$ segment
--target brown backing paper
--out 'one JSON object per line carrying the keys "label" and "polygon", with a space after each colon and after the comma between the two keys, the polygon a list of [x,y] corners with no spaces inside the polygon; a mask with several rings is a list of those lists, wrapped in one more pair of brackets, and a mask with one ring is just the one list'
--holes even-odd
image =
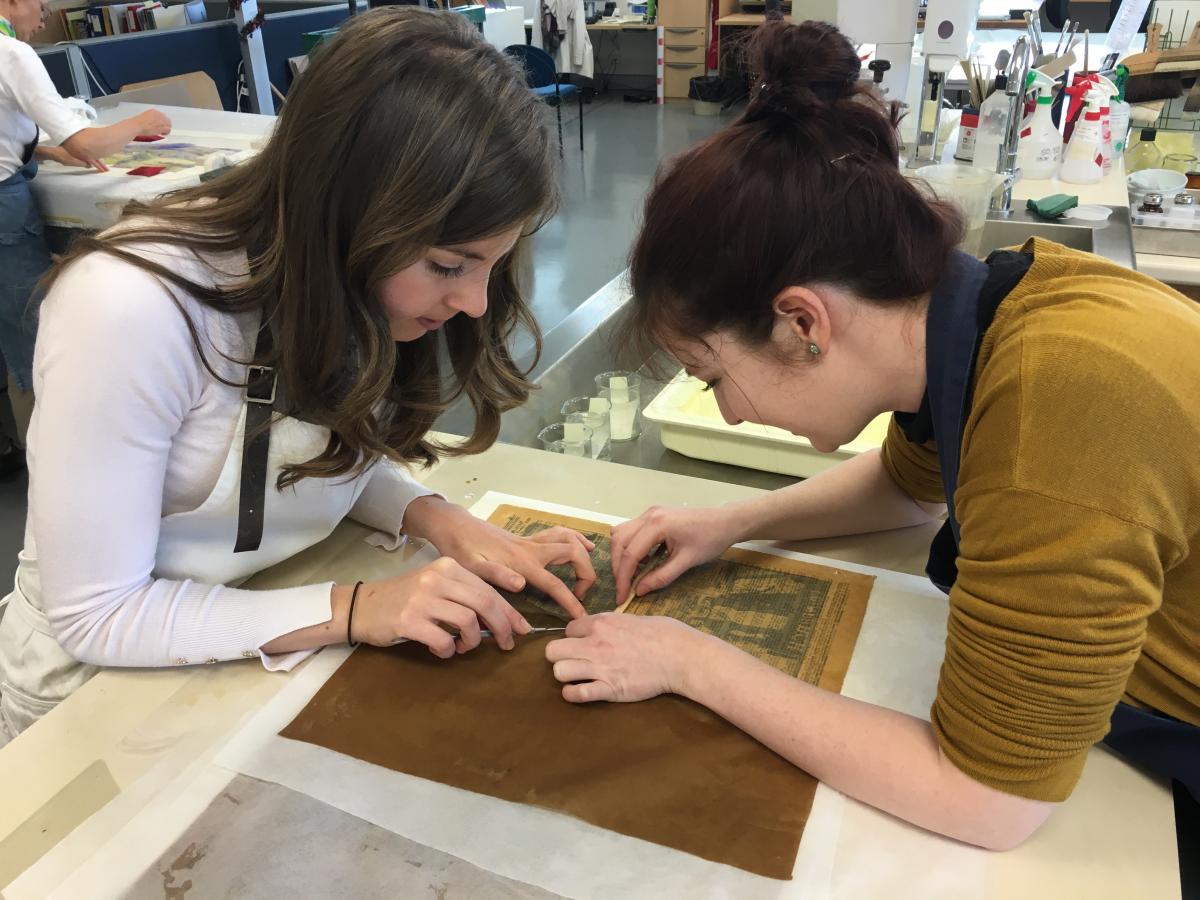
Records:
{"label": "brown backing paper", "polygon": [[[443,662],[416,643],[389,648],[361,647],[349,657],[281,735],[322,746],[383,767],[498,798],[559,811],[602,827],[776,879],[789,879],[816,788],[815,780],[708,710],[674,695],[639,703],[577,706],[564,702],[543,653],[550,637],[530,636],[506,654],[489,642],[468,654]],[[840,690],[874,578],[739,548],[715,563],[689,572],[670,588],[632,603],[626,614],[672,615],[732,642],[781,669],[832,691]],[[490,520],[519,534],[563,523],[596,539],[594,559],[600,580],[587,597],[589,613],[613,609],[616,600],[608,560],[608,526],[534,511],[501,506]],[[522,594],[513,600],[534,624],[551,624],[562,613],[547,599]]]}

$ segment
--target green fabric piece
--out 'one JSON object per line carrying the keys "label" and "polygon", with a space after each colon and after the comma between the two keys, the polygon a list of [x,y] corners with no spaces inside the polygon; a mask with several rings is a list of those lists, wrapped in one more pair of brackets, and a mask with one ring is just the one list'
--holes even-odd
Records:
{"label": "green fabric piece", "polygon": [[1079,201],[1077,196],[1064,194],[1054,194],[1035,200],[1031,198],[1027,200],[1027,208],[1043,219],[1052,220],[1059,218],[1069,210],[1078,206]]}

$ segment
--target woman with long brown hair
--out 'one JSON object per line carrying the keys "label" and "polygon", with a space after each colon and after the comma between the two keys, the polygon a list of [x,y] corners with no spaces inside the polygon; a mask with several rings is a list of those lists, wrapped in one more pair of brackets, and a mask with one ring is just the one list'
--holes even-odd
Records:
{"label": "woman with long brown hair", "polygon": [[1175,780],[1181,802],[1200,791],[1200,472],[1200,310],[1171,288],[1101,258],[1038,239],[981,261],[955,250],[963,225],[954,210],[929,198],[898,169],[897,112],[862,82],[855,48],[832,25],[779,23],[759,29],[752,55],[759,82],[742,119],[664,168],[647,202],[644,225],[632,255],[632,335],[649,335],[713,391],[725,419],[785,427],[827,452],[851,440],[880,412],[895,412],[885,444],[802,483],[721,509],[654,509],[613,531],[617,595],[625,595],[638,562],[663,542],[670,559],[638,584],[639,593],[653,592],[742,539],[795,540],[906,527],[949,515],[930,555],[929,576],[950,595],[946,653],[930,722],[848,699],[786,676],[733,647],[667,619],[604,615],[576,621],[546,650],[568,701],[635,700],[673,691],[706,705],[830,786],[918,825],[986,848],[1010,848],[1028,837],[1072,791],[1092,745],[1101,740],[1133,760]]}
{"label": "woman with long brown hair", "polygon": [[[573,615],[583,614],[578,599],[594,579],[586,538],[562,528],[522,540],[474,518],[413,482],[404,466],[484,449],[496,439],[501,412],[523,401],[531,387],[510,357],[507,340],[519,326],[537,331],[516,283],[518,243],[555,208],[555,146],[519,66],[488,44],[462,16],[391,7],[358,17],[321,51],[296,85],[262,154],[209,183],[130,210],[115,229],[80,241],[54,272],[44,305],[34,370],[37,403],[30,436],[30,503],[27,537],[7,613],[0,624],[0,742],[24,728],[102,666],[170,666],[260,656],[268,668],[288,668],[319,646],[350,640],[383,645],[411,638],[443,658],[479,645],[481,623],[505,650],[530,627],[494,588],[541,587]],[[398,577],[359,586],[324,583],[273,591],[242,591],[233,584],[323,539],[347,515],[392,537],[426,538],[444,555],[436,562]],[[439,447],[426,436],[439,412],[464,395],[477,412],[474,432],[460,445]],[[570,563],[578,577],[573,592],[545,568]]]}

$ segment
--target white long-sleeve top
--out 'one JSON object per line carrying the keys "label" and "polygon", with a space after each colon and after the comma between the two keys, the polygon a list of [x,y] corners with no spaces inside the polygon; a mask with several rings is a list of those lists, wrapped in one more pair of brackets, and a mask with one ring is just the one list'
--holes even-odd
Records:
{"label": "white long-sleeve top", "polygon": [[38,135],[39,127],[47,133],[50,143],[57,146],[87,125],[87,120],[80,117],[58,93],[48,73],[34,49],[22,41],[0,34],[0,182],[22,168],[24,150]]}
{"label": "white long-sleeve top", "polygon": [[[29,438],[30,500],[24,557],[37,573],[41,605],[62,647],[79,661],[108,666],[158,666],[258,655],[258,648],[275,637],[331,619],[331,583],[276,590],[252,591],[196,580],[172,580],[154,577],[160,522],[165,516],[198,508],[213,490],[233,440],[244,401],[244,389],[223,384],[205,369],[185,321],[164,285],[147,272],[98,252],[79,260],[59,279],[43,303],[35,360],[34,385],[37,402]],[[205,348],[208,361],[229,381],[244,382],[245,368],[224,357],[246,359],[259,316],[221,314],[175,288],[174,293],[211,346]],[[350,516],[397,539],[409,501],[429,493],[396,464],[382,463],[372,468]],[[214,283],[221,277],[176,247],[142,247],[139,252],[150,254],[196,281]],[[245,254],[218,262],[218,269],[235,278],[245,273]],[[262,657],[268,669],[290,668],[307,654]],[[228,523],[231,542],[237,526],[235,511]]]}

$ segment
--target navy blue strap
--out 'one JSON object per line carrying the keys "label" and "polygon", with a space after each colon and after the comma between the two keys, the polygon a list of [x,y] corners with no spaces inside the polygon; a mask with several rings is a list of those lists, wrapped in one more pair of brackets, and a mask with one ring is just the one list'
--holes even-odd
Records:
{"label": "navy blue strap", "polygon": [[978,327],[978,301],[989,274],[987,264],[966,253],[955,252],[948,262],[947,271],[931,296],[926,323],[928,391],[933,426],[953,537],[957,544],[959,533],[954,504],[954,492],[957,485],[963,430],[969,406],[972,375],[983,332]]}

